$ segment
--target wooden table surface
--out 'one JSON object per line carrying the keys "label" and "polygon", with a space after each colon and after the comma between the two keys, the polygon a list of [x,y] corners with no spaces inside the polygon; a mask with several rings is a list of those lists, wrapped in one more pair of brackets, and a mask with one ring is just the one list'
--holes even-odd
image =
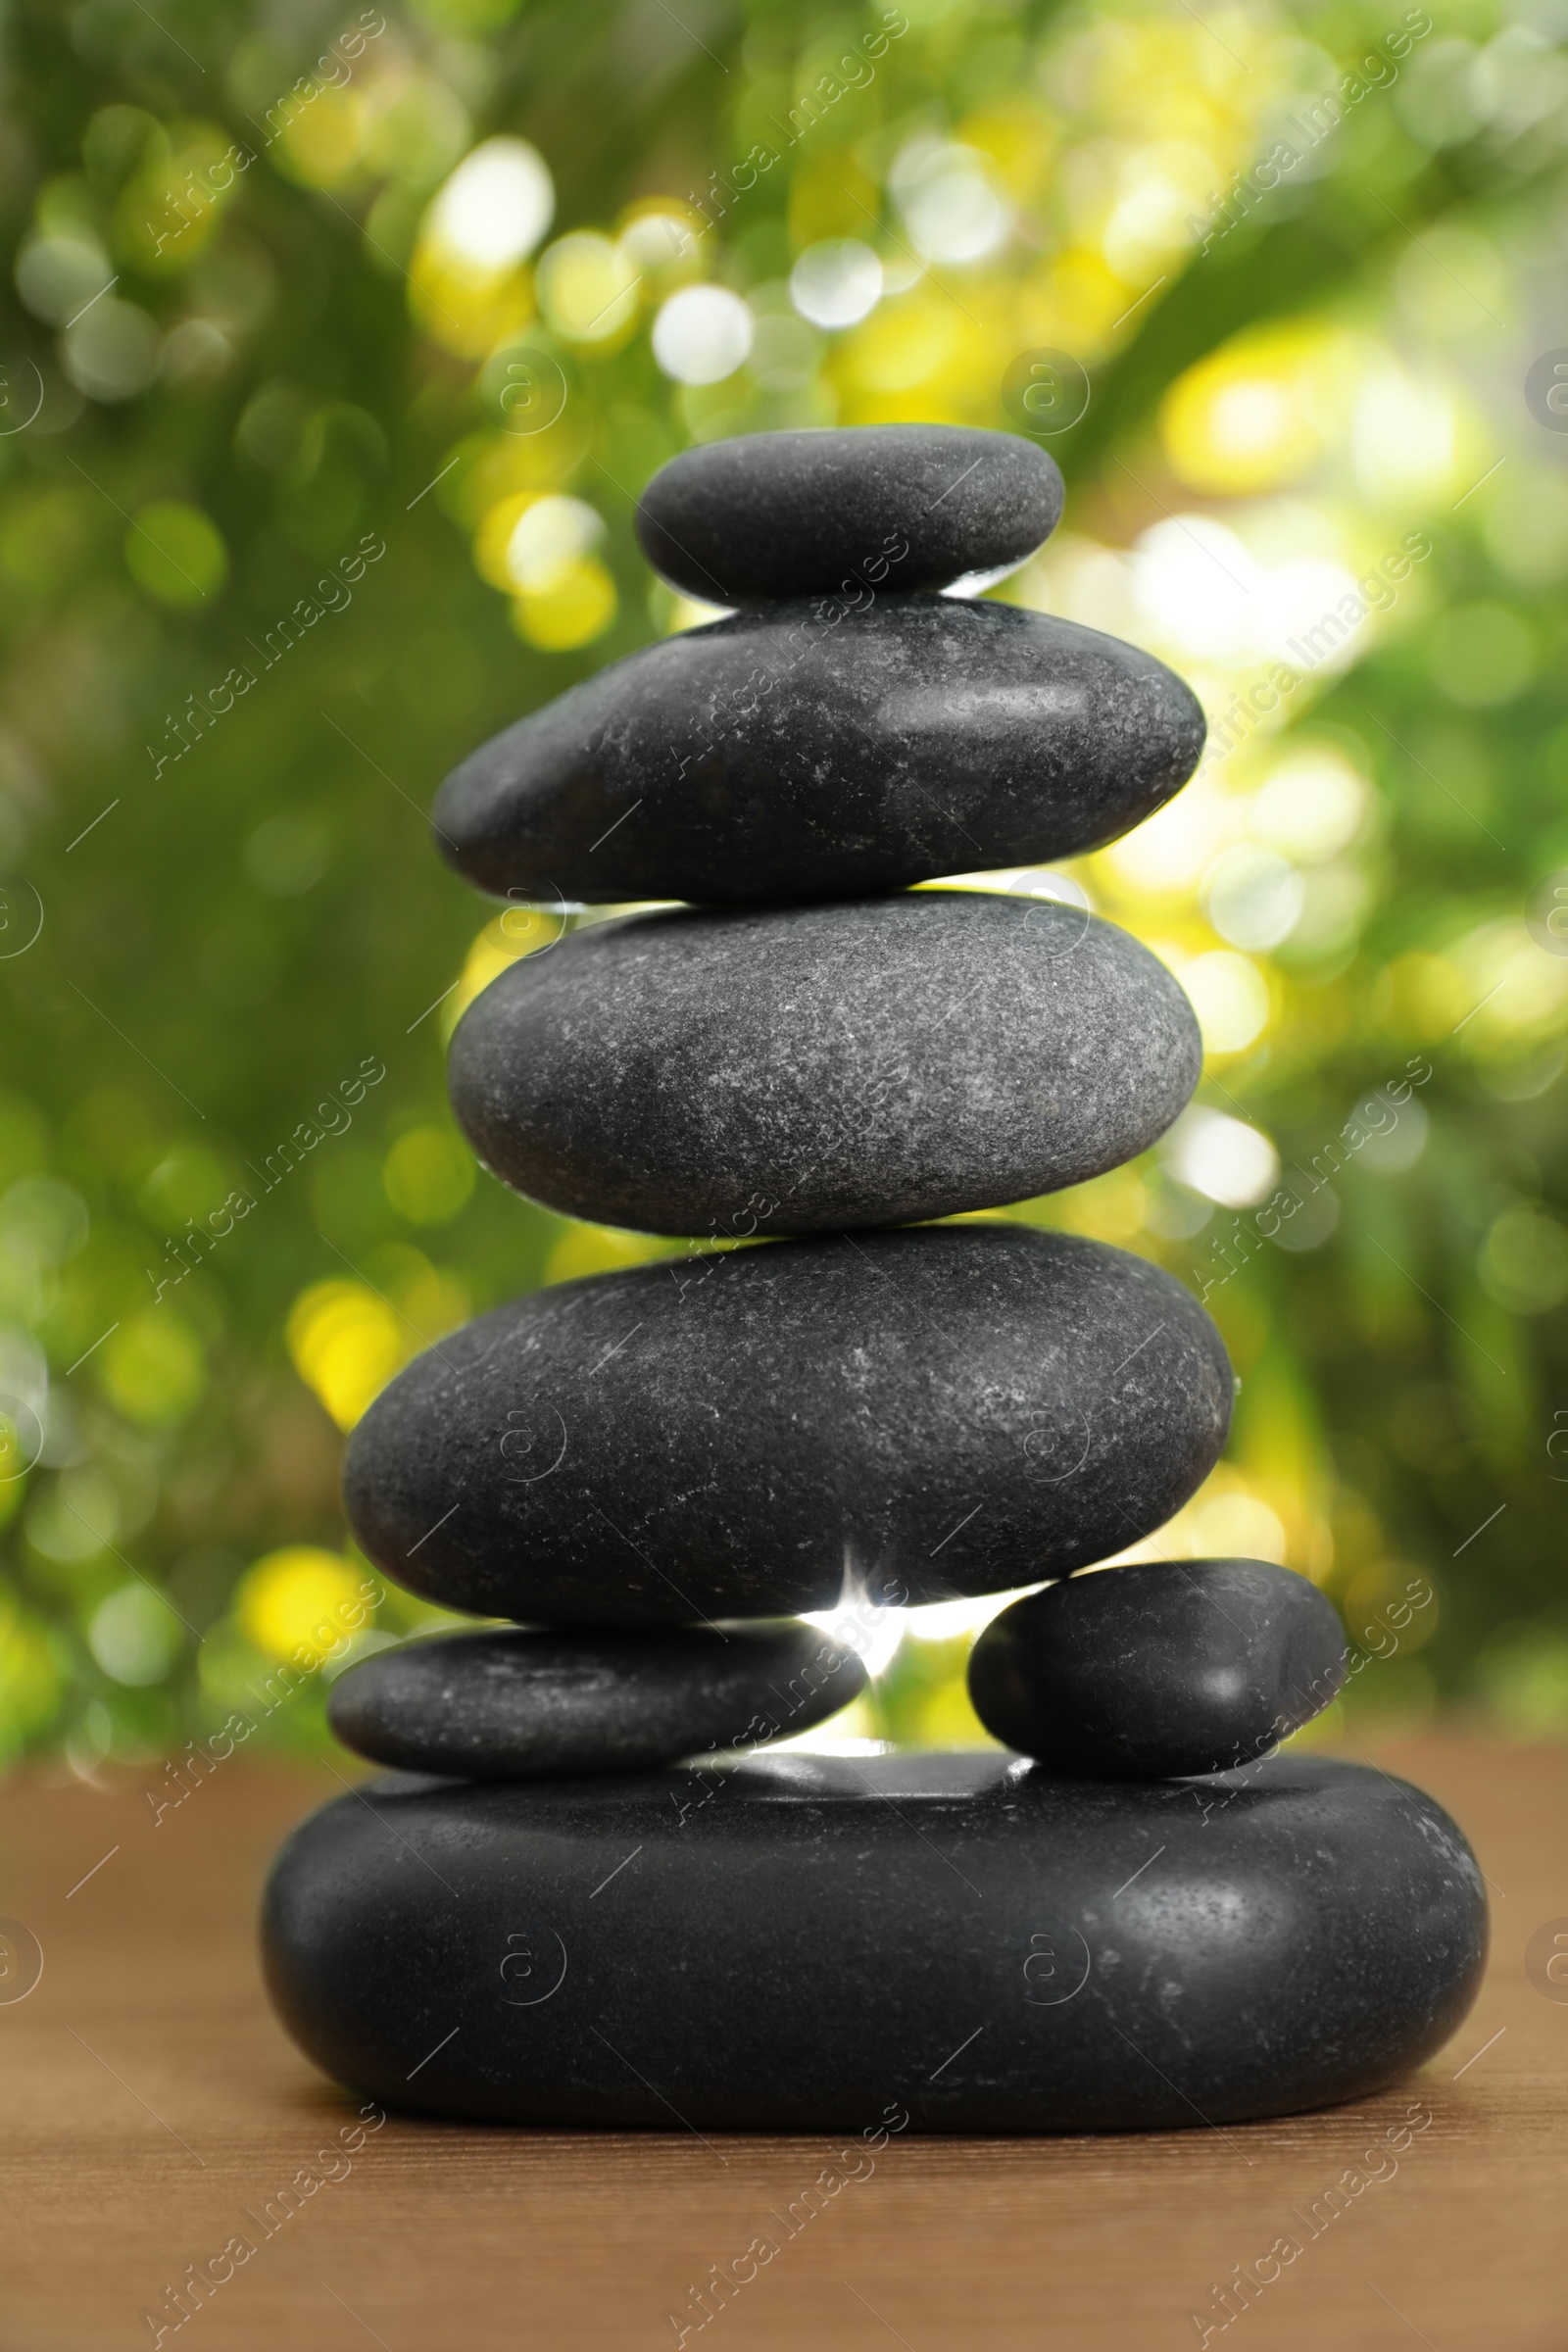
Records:
{"label": "wooden table surface", "polygon": [[[0,2348],[7,2352],[91,2352],[151,2344],[400,2352],[597,2352],[671,2346],[711,2265],[729,2265],[835,2154],[837,2139],[482,2131],[391,2117],[265,2237],[254,2219],[354,2123],[354,2104],[299,2056],[270,2015],[258,1977],[253,1919],[267,1861],[288,1826],[338,1785],[327,1775],[265,1773],[235,1760],[155,1826],[139,1780],[18,1782],[0,1790],[0,1910],[37,1939],[43,1974],[23,1999],[31,1947],[13,1929],[0,1952]],[[1493,1886],[1494,1956],[1480,2002],[1448,2049],[1395,2092],[1353,2107],[1222,2131],[1045,2140],[895,2139],[685,2344],[710,2352],[1174,2352],[1201,2341],[1249,2352],[1557,2352],[1568,2345],[1568,1991],[1545,1974],[1555,1926],[1568,1937],[1568,1750],[1432,1740],[1378,1751],[1378,1760],[1429,1788],[1467,1830]],[[237,2238],[257,2245],[182,2325],[167,2291]],[[1227,2325],[1211,2290],[1259,2261],[1268,2279]],[[1284,2268],[1268,2251],[1282,2235],[1301,2245]],[[1431,2120],[1401,2141],[1411,2107]]]}

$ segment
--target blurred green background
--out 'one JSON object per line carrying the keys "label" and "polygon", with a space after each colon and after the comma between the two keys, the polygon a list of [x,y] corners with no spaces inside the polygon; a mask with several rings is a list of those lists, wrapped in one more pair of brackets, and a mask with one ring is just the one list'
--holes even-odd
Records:
{"label": "blurred green background", "polygon": [[[1000,595],[1131,637],[1184,671],[1209,708],[1215,750],[1178,802],[1071,879],[1172,962],[1200,1006],[1209,1059],[1198,1105],[1145,1161],[1015,1214],[1146,1251],[1207,1292],[1244,1382],[1228,1458],[1155,1548],[1281,1558],[1326,1585],[1365,1660],[1329,1729],[1463,1707],[1522,1737],[1568,1732],[1568,1608],[1558,1565],[1568,1452],[1564,1067],[1568,1034],[1568,732],[1559,682],[1568,617],[1568,359],[1560,263],[1568,199],[1568,20],[1558,0],[1445,7],[914,0],[889,12],[704,0],[424,0],[404,12],[176,0],[24,0],[8,15],[0,191],[10,251],[0,326],[0,1750],[151,1762],[241,1713],[257,1749],[320,1742],[322,1687],[347,1658],[432,1616],[392,1592],[367,1619],[335,1494],[340,1433],[420,1345],[509,1295],[667,1248],[562,1221],[478,1177],[444,1105],[443,1045],[464,1003],[556,919],[475,902],[432,854],[421,814],[442,772],[497,727],[653,636],[705,617],[651,579],[629,531],[641,484],[690,442],[782,425],[935,418],[1037,432],[1068,477],[1062,531]],[[855,1737],[965,1738],[962,1609],[912,1621]]]}

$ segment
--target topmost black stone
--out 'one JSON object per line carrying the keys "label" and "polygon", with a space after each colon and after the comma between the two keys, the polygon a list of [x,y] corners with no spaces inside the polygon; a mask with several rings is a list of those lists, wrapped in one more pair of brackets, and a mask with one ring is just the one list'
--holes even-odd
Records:
{"label": "topmost black stone", "polygon": [[656,474],[643,493],[636,519],[638,537],[651,565],[677,588],[709,603],[730,605],[835,592],[853,582],[904,591],[940,589],[972,575],[999,577],[1025,560],[1054,531],[1063,505],[1063,481],[1054,461],[1032,443],[1007,433],[936,424],[891,425],[764,433],[712,443],[678,455]]}

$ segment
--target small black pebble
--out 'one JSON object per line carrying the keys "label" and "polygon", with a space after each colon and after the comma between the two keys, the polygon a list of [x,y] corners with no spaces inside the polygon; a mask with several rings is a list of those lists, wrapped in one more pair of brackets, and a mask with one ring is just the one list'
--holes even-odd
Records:
{"label": "small black pebble", "polygon": [[1096,1778],[1151,1780],[1227,1770],[1256,1759],[1331,1702],[1346,1677],[1346,1644],[1336,1611],[1307,1579],[1278,1566],[1242,1558],[1139,1563],[1061,1581],[1015,1603],[991,1622],[972,1651],[967,1679],[975,1711],[996,1738],[1062,1774]]}

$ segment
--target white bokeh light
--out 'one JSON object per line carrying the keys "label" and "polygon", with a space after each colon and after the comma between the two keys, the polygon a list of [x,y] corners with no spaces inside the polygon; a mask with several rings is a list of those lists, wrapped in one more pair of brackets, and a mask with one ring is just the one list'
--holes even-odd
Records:
{"label": "white bokeh light", "polygon": [[1266,1198],[1278,1182],[1280,1163],[1273,1146],[1263,1133],[1243,1121],[1202,1105],[1190,1105],[1168,1132],[1160,1151],[1171,1173],[1191,1190],[1223,1206],[1235,1208],[1250,1206]]}
{"label": "white bokeh light", "polygon": [[1235,463],[1265,462],[1286,439],[1296,416],[1295,403],[1289,386],[1263,377],[1245,377],[1220,388],[1212,402],[1208,426],[1212,439]]}
{"label": "white bokeh light", "polygon": [[585,343],[609,341],[620,332],[636,311],[639,275],[624,247],[593,230],[571,231],[554,243],[541,257],[536,271],[536,290],[542,314],[553,328],[568,340]]}
{"label": "white bokeh light", "polygon": [[101,404],[128,400],[147,388],[157,375],[164,341],[153,318],[138,306],[108,295],[94,302],[67,330],[62,340],[62,359],[67,375],[77,388]]}
{"label": "white bokeh light", "polygon": [[828,1639],[854,1650],[860,1659],[868,1677],[874,1679],[885,1671],[900,1647],[906,1627],[906,1612],[903,1606],[877,1602],[861,1588],[848,1580],[839,1606],[829,1611],[803,1611],[804,1620],[817,1627]]}
{"label": "white bokeh light", "polygon": [[1247,956],[1232,950],[1215,950],[1182,965],[1177,975],[1197,1013],[1205,1051],[1212,1053],[1237,1053],[1253,1043],[1266,1026],[1270,1008],[1268,987],[1259,969]]}
{"label": "white bokeh light", "polygon": [[1208,516],[1194,514],[1169,517],[1143,533],[1132,555],[1134,590],[1139,612],[1164,642],[1193,657],[1234,663],[1247,660],[1255,649],[1259,569],[1236,533]]}
{"label": "white bokeh light", "polygon": [[1299,919],[1305,897],[1303,880],[1295,866],[1273,850],[1239,844],[1221,852],[1204,873],[1201,896],[1205,914],[1212,927],[1233,946],[1250,950],[1273,948],[1288,939]]}
{"label": "white bokeh light", "polygon": [[1189,1532],[1197,1549],[1187,1556],[1253,1559],[1285,1564],[1288,1549],[1285,1530],[1279,1518],[1261,1499],[1242,1491],[1217,1494],[1193,1506]]}
{"label": "white bokeh light", "polygon": [[854,238],[835,238],[810,245],[800,255],[790,277],[791,298],[799,314],[814,325],[833,329],[854,325],[868,316],[882,295],[884,279],[881,262],[868,246]]}
{"label": "white bokeh light", "polygon": [[1015,1589],[1001,1592],[912,1606],[904,1612],[906,1633],[914,1639],[926,1642],[944,1642],[967,1635],[978,1636],[994,1618],[1022,1595]]}
{"label": "white bokeh light", "polygon": [[1304,746],[1283,758],[1255,797],[1251,808],[1251,824],[1255,837],[1286,856],[1310,863],[1331,858],[1352,841],[1363,826],[1370,797],[1366,782],[1339,752],[1328,746]]}
{"label": "white bokeh light", "polygon": [[889,185],[898,200],[912,245],[927,262],[957,264],[976,261],[995,251],[1006,239],[1012,224],[1012,209],[995,183],[988,159],[976,149],[927,136],[911,142],[900,154],[889,176]]}
{"label": "white bokeh light", "polygon": [[546,495],[525,509],[508,540],[505,560],[507,572],[520,593],[547,594],[567,567],[591,552],[604,536],[606,526],[595,509],[582,500],[564,495]]}
{"label": "white bokeh light", "polygon": [[1118,877],[1134,889],[1154,897],[1179,894],[1196,885],[1212,857],[1225,843],[1233,817],[1228,800],[1219,790],[1212,771],[1201,768],[1189,785],[1151,817],[1102,853]]}
{"label": "white bokeh light", "polygon": [[454,256],[481,270],[499,272],[514,267],[534,249],[550,224],[555,210],[555,190],[549,168],[535,148],[520,139],[501,136],[480,143],[456,169],[435,197],[427,220],[432,233]]}
{"label": "white bokeh light", "polygon": [[655,211],[641,215],[622,231],[619,242],[622,251],[638,271],[649,271],[669,268],[685,260],[694,247],[695,237],[687,220],[675,214]]}
{"label": "white bokeh light", "polygon": [[740,297],[722,287],[696,284],[671,295],[656,317],[652,337],[654,355],[663,373],[686,385],[706,385],[723,380],[743,365],[752,348],[754,325],[751,310]]}
{"label": "white bokeh light", "polygon": [[1401,502],[1446,495],[1454,485],[1459,421],[1452,397],[1439,384],[1421,379],[1390,362],[1370,371],[1357,394],[1351,427],[1351,453],[1358,483],[1366,496],[1386,508],[1398,509]]}
{"label": "white bokeh light", "polygon": [[1420,1157],[1429,1136],[1428,1114],[1413,1097],[1396,1106],[1387,1094],[1371,1096],[1358,1105],[1354,1117],[1368,1133],[1359,1154],[1359,1162],[1380,1176],[1394,1177],[1403,1174]]}
{"label": "white bokeh light", "polygon": [[1061,904],[1087,914],[1094,913],[1094,901],[1078,877],[1049,867],[1031,866],[995,873],[984,877],[991,887],[1016,896]]}
{"label": "white bokeh light", "polygon": [[24,301],[35,315],[55,325],[66,326],[113,282],[113,270],[101,245],[85,231],[52,234],[32,233],[24,239],[15,268],[16,283]]}
{"label": "white bokeh light", "polygon": [[1208,515],[1189,514],[1162,519],[1140,537],[1133,556],[1134,592],[1141,616],[1161,642],[1183,657],[1234,666],[1266,660],[1293,662],[1299,667],[1333,669],[1352,661],[1366,607],[1348,568],[1319,555],[1303,554],[1272,565],[1261,563],[1235,531]]}

